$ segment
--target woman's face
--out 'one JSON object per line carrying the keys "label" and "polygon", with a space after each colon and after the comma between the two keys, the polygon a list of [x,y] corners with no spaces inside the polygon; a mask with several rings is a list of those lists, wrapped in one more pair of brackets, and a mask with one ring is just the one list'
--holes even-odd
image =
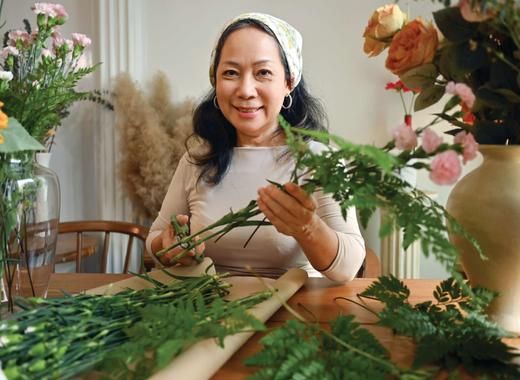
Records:
{"label": "woman's face", "polygon": [[229,35],[222,48],[220,59],[216,72],[216,92],[218,104],[224,116],[237,129],[237,146],[263,146],[282,145],[284,140],[282,135],[273,136],[278,127],[277,117],[279,113],[285,97],[290,91],[285,75],[284,68],[277,43],[273,37],[254,27],[244,27],[233,32]]}

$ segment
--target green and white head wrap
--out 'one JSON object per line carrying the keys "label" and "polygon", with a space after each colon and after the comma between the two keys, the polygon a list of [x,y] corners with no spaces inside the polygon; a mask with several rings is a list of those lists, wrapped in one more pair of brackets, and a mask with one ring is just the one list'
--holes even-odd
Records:
{"label": "green and white head wrap", "polygon": [[302,54],[302,36],[296,29],[286,22],[271,15],[260,13],[246,13],[240,15],[229,21],[223,29],[213,49],[211,56],[211,61],[209,73],[211,85],[215,88],[215,69],[214,65],[215,61],[216,48],[220,37],[227,28],[239,21],[250,19],[259,21],[272,31],[281,47],[285,55],[289,68],[291,79],[291,88],[294,89],[301,80],[303,63]]}

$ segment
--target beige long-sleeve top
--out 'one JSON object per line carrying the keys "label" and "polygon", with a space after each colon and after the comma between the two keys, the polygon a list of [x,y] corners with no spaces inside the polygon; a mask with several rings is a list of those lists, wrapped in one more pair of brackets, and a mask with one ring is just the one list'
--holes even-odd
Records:
{"label": "beige long-sleeve top", "polygon": [[[302,250],[294,238],[278,233],[273,226],[261,226],[245,249],[244,244],[253,231],[255,227],[242,227],[234,229],[216,242],[212,240],[206,241],[205,254],[215,262],[217,271],[230,272],[234,274],[251,274],[244,268],[251,267],[259,274],[268,277],[278,277],[290,268],[297,267],[306,270],[312,278],[324,275],[332,280],[341,282],[348,281],[355,277],[365,257],[364,241],[360,232],[354,209],[348,210],[346,221],[342,216],[339,204],[329,195],[317,190],[313,195],[318,205],[316,211],[325,223],[336,232],[339,244],[337,255],[329,267],[320,272],[313,268]],[[276,147],[240,147],[234,148],[232,160],[228,171],[218,185],[209,185],[202,180],[197,182],[201,168],[189,162],[189,157],[185,154],[180,161],[172,180],[159,213],[152,225],[147,240],[147,248],[151,253],[151,243],[169,223],[172,215],[185,214],[190,216],[191,231],[195,232],[213,223],[231,210],[236,211],[245,206],[252,200],[257,198],[257,189],[267,185],[267,179],[283,184],[289,181],[295,162],[289,154],[284,154],[287,150],[286,145]],[[325,148],[321,143],[309,142],[310,149],[317,152]],[[264,216],[260,214],[256,219],[261,220]]]}

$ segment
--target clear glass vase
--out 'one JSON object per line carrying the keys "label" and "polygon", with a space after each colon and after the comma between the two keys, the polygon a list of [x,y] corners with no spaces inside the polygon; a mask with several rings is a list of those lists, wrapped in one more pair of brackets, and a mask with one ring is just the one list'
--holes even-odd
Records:
{"label": "clear glass vase", "polygon": [[38,164],[31,155],[12,157],[2,160],[1,179],[0,187],[2,191],[0,214],[0,250],[3,260],[3,275],[4,289],[9,309],[13,309],[13,301],[16,296],[31,297],[46,297],[50,278],[53,269],[58,229],[60,206],[60,190],[58,178],[53,171]]}

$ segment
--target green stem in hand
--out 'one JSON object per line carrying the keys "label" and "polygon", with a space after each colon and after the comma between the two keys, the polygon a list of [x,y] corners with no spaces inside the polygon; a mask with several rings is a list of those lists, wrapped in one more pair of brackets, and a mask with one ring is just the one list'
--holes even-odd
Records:
{"label": "green stem in hand", "polygon": [[[173,257],[171,262],[174,263],[186,255],[192,249],[206,241],[216,236],[224,235],[235,227],[265,224],[265,222],[259,221],[254,221],[248,220],[261,213],[257,206],[256,201],[253,200],[245,207],[236,212],[231,211],[231,212],[225,215],[214,223],[199,231],[190,235],[180,239],[173,244],[155,253],[156,257],[161,257],[169,251],[180,246],[184,248],[184,251]],[[222,226],[226,226],[223,228],[207,236],[202,235],[209,231]],[[195,239],[196,237],[200,237],[203,236],[201,239]]]}

